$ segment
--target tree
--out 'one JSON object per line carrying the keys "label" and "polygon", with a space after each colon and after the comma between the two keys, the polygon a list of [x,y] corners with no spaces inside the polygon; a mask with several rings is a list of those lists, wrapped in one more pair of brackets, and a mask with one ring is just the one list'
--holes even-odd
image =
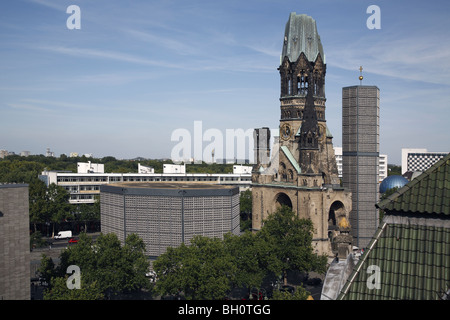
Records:
{"label": "tree", "polygon": [[226,249],[232,256],[236,265],[235,284],[236,287],[246,287],[249,291],[253,288],[260,288],[262,284],[263,280],[267,273],[267,268],[264,264],[264,255],[266,251],[265,247],[266,243],[261,240],[263,239],[248,231],[239,236],[230,234],[226,234],[224,238],[224,242]]}
{"label": "tree", "polygon": [[273,293],[273,300],[307,300],[310,296],[310,292],[309,292],[304,288],[302,286],[298,286],[293,293],[288,291],[274,290]]}
{"label": "tree", "polygon": [[42,247],[46,245],[47,243],[45,239],[42,239],[42,234],[38,231],[34,232],[30,235],[30,249]]}
{"label": "tree", "polygon": [[[51,281],[52,288],[68,275],[65,273],[70,265],[75,265],[80,268],[81,276],[81,287],[93,291],[89,293],[93,297],[98,298],[98,291],[104,296],[109,298],[113,295],[129,292],[149,287],[149,281],[145,277],[149,264],[144,254],[145,250],[145,246],[142,240],[136,234],[131,234],[126,239],[123,247],[115,234],[101,234],[94,244],[92,240],[86,233],[82,233],[77,244],[63,251],[60,255],[60,264],[55,270],[55,276]],[[59,287],[58,294],[52,293],[47,296],[49,299],[56,298],[60,295],[67,293],[64,288]],[[80,298],[86,295],[87,293],[80,294],[70,292],[69,298]]]}
{"label": "tree", "polygon": [[161,255],[154,261],[153,266],[158,278],[155,290],[161,295],[177,295],[181,289],[182,274],[184,266],[183,261],[188,255],[188,247],[183,243],[176,248],[172,247],[168,247],[165,253]]}
{"label": "tree", "polygon": [[144,288],[149,289],[149,282],[146,276],[147,271],[148,273],[149,264],[147,259],[144,253],[146,251],[144,241],[136,234],[130,234],[126,239],[122,251],[124,262],[125,273],[126,277],[124,289],[127,291],[132,291]]}
{"label": "tree", "polygon": [[96,261],[97,259],[94,245],[91,237],[84,233],[81,233],[77,244],[69,247],[65,250],[60,253],[60,263],[56,270],[56,276],[61,277],[65,277],[67,268],[71,265],[75,265],[79,266],[81,271],[83,275],[83,283],[86,282],[86,283],[94,281],[96,277],[96,270],[97,265]]}
{"label": "tree", "polygon": [[44,254],[42,254],[42,256],[40,266],[38,269],[38,272],[40,276],[46,283],[50,284],[51,282],[51,278],[55,276],[56,274],[55,265],[52,259]]}
{"label": "tree", "polygon": [[47,192],[47,196],[46,198],[48,207],[47,208],[48,212],[51,216],[50,217],[50,221],[53,222],[53,235],[54,233],[54,227],[56,223],[60,223],[71,217],[72,217],[71,212],[71,206],[69,202],[70,195],[65,189],[53,183],[48,186]]}
{"label": "tree", "polygon": [[189,247],[182,243],[178,248],[168,248],[167,252],[158,257],[153,264],[154,269],[157,274],[156,291],[162,295],[175,295],[182,292],[187,299],[206,299],[208,300],[224,298],[231,289],[231,285],[235,281],[234,277],[236,273],[236,265],[233,257],[226,248],[223,241],[217,238],[211,238],[200,236],[195,236],[191,239]]}
{"label": "tree", "polygon": [[38,231],[36,230],[36,223],[42,223],[46,221],[50,220],[47,197],[47,188],[44,182],[40,180],[36,180],[29,184],[29,209],[30,221],[34,226],[34,232]]}
{"label": "tree", "polygon": [[68,289],[67,284],[68,274],[64,277],[52,278],[52,288],[44,291],[44,300],[100,300],[104,298],[104,296],[99,287],[96,281],[89,283],[83,284],[80,289]]}
{"label": "tree", "polygon": [[282,275],[284,279],[284,283],[287,284],[287,270],[297,270],[301,272],[317,271],[318,272],[325,272],[326,264],[326,257],[317,255],[313,253],[312,243],[313,227],[312,221],[308,219],[300,219],[288,206],[282,206],[267,217],[258,235],[267,244],[267,251],[264,257],[268,270],[272,272],[276,275]]}
{"label": "tree", "polygon": [[98,195],[95,199],[95,200],[94,204],[89,204],[83,203],[79,205],[78,206],[78,212],[77,217],[78,221],[83,222],[84,222],[84,231],[86,232],[88,231],[87,222],[90,221],[99,220],[100,218],[100,204]]}
{"label": "tree", "polygon": [[389,177],[391,175],[401,175],[401,166],[396,165],[392,164],[388,164],[388,173]]}
{"label": "tree", "polygon": [[252,193],[250,189],[243,191],[240,195],[240,210],[241,226],[241,230],[245,231],[251,229],[252,225]]}

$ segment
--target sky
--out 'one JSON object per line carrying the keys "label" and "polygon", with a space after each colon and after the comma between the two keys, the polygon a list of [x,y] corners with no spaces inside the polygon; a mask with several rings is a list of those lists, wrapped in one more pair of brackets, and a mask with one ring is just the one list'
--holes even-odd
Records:
{"label": "sky", "polygon": [[[130,0],[1,0],[0,5],[0,148],[19,153],[26,150],[33,154],[45,154],[47,147],[57,155],[75,152],[82,154],[91,153],[95,157],[113,156],[119,159],[144,158],[170,158],[187,141],[192,141],[191,155],[202,154],[207,162],[212,147],[231,144],[226,132],[252,132],[253,128],[268,127],[277,132],[280,118],[280,81],[278,69],[283,42],[285,25],[291,12],[304,13],[315,19],[326,57],[326,120],[333,137],[333,146],[342,146],[342,87],[358,85],[359,67],[363,66],[364,85],[376,85],[380,90],[380,154],[387,154],[389,164],[401,164],[401,148],[425,148],[429,151],[450,152],[450,1],[283,0]],[[380,29],[369,29],[366,24],[374,12],[366,12],[370,4],[380,7]],[[78,17],[67,8],[75,4],[80,10]],[[78,20],[81,28],[70,28]]]}

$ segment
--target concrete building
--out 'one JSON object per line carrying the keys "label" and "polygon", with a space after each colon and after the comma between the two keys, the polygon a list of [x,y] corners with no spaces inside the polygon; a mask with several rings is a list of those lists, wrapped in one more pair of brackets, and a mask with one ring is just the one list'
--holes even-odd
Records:
{"label": "concrete building", "polygon": [[429,152],[424,148],[417,149],[406,148],[402,148],[402,156],[401,171],[402,175],[408,172],[422,172],[426,170],[448,154],[448,152]]}
{"label": "concrete building", "polygon": [[[200,182],[214,184],[239,186],[241,190],[248,189],[251,185],[251,173],[239,173],[235,172],[228,174],[217,174],[197,173],[193,174],[187,173],[180,173],[180,171],[185,171],[185,169],[177,167],[179,169],[175,171],[173,166],[165,167],[162,173],[154,173],[154,171],[149,173],[142,173],[141,167],[138,173],[120,173],[86,172],[87,165],[82,165],[83,172],[79,172],[43,171],[39,178],[44,181],[47,185],[54,183],[64,188],[70,193],[70,197],[69,201],[71,204],[94,203],[95,199],[100,193],[100,186],[113,183],[126,182]],[[245,170],[238,166],[240,171]]]}
{"label": "concrete building", "polygon": [[0,184],[0,300],[29,300],[31,296],[30,287],[30,248],[29,225],[29,210],[28,185],[24,184]]}
{"label": "concrete building", "polygon": [[214,185],[201,183],[144,183],[121,183],[101,186],[100,198],[101,208],[101,224],[103,233],[115,233],[123,243],[129,234],[135,233],[141,237],[146,245],[147,255],[151,258],[155,258],[164,253],[168,247],[176,247],[183,243],[188,244],[194,235],[223,238],[226,233],[230,232],[236,235],[240,234],[239,188],[235,186]]}
{"label": "concrete building", "polygon": [[144,166],[139,163],[138,164],[138,173],[154,173],[154,168],[146,166]]}
{"label": "concrete building", "polygon": [[379,89],[375,86],[368,86],[360,85],[358,86],[344,87],[342,91],[342,114],[343,126],[342,131],[343,153],[343,186],[352,191],[352,210],[350,214],[351,233],[354,239],[354,245],[364,248],[368,243],[377,229],[379,221],[379,215],[375,205],[378,200],[379,173]]}
{"label": "concrete building", "polygon": [[91,163],[89,160],[87,163],[83,163],[81,162],[77,163],[77,172],[80,173],[104,173],[104,164]]}
{"label": "concrete building", "polygon": [[233,173],[238,174],[251,174],[252,171],[252,167],[251,166],[235,165],[233,167]]}
{"label": "concrete building", "polygon": [[175,164],[164,164],[163,167],[163,172],[172,174],[177,173],[183,174],[186,173],[186,169],[185,164],[181,165]]}
{"label": "concrete building", "polygon": [[255,162],[252,177],[252,226],[256,231],[262,227],[264,219],[282,205],[288,206],[301,218],[311,219],[314,225],[312,244],[315,252],[331,257],[337,254],[333,241],[339,235],[338,224],[348,218],[348,214],[351,209],[351,193],[340,186],[333,147],[332,136],[326,124],[325,111],[325,82],[326,66],[324,52],[315,20],[309,16],[292,12],[285,28],[281,60],[279,68],[281,86],[280,99],[280,137],[274,140],[274,149],[270,161],[266,161],[270,152],[269,146],[270,132],[267,128],[259,128],[254,130]]}

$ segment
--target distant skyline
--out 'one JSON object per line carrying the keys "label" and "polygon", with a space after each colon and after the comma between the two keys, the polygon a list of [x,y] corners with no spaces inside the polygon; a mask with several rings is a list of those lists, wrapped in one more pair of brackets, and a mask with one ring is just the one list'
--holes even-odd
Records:
{"label": "distant skyline", "polygon": [[[363,85],[376,85],[380,90],[380,154],[387,154],[389,163],[401,165],[401,148],[425,148],[431,152],[450,152],[450,146],[450,32],[450,3],[446,1],[378,1],[352,0],[285,1],[259,0],[240,1],[170,0],[152,1],[82,0],[5,0],[0,2],[0,148],[19,153],[26,150],[33,154],[45,154],[47,147],[57,155],[70,153],[91,154],[95,157],[113,156],[117,158],[170,158],[177,141],[171,141],[171,134],[180,128],[194,133],[194,122],[201,121],[203,130],[216,129],[225,135],[226,129],[278,128],[280,115],[280,82],[278,70],[283,41],[285,25],[291,12],[308,14],[316,20],[327,63],[326,86],[326,120],[333,137],[333,146],[342,147],[342,88],[359,84],[359,66],[363,66]],[[365,10],[371,5],[377,5],[381,10],[381,29],[368,30],[366,22],[370,15]],[[68,29],[66,22],[70,15],[66,11],[71,4],[81,8],[81,29]]]}

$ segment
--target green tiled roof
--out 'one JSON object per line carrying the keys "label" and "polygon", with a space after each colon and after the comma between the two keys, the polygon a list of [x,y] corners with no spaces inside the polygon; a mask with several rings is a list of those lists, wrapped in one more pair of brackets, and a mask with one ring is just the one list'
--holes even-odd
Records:
{"label": "green tiled roof", "polygon": [[[392,299],[411,300],[434,300],[441,299],[450,288],[450,216],[449,211],[450,193],[449,182],[450,154],[382,202],[376,206],[386,211],[386,215],[364,253],[343,287],[337,299],[360,300]],[[379,275],[378,287],[374,285],[375,274]]]}
{"label": "green tiled roof", "polygon": [[436,163],[430,168],[386,199],[381,202],[376,206],[387,212],[399,211],[404,212],[429,213],[434,213],[450,215],[450,153]]}
{"label": "green tiled roof", "polygon": [[[450,219],[441,227],[439,223],[432,225],[425,225],[411,221],[399,223],[389,223],[389,216],[388,221],[379,230],[377,237],[373,239],[367,251],[363,256],[348,279],[338,298],[346,300],[439,300],[450,287]],[[379,281],[379,287],[374,286],[374,266],[378,267]]]}

